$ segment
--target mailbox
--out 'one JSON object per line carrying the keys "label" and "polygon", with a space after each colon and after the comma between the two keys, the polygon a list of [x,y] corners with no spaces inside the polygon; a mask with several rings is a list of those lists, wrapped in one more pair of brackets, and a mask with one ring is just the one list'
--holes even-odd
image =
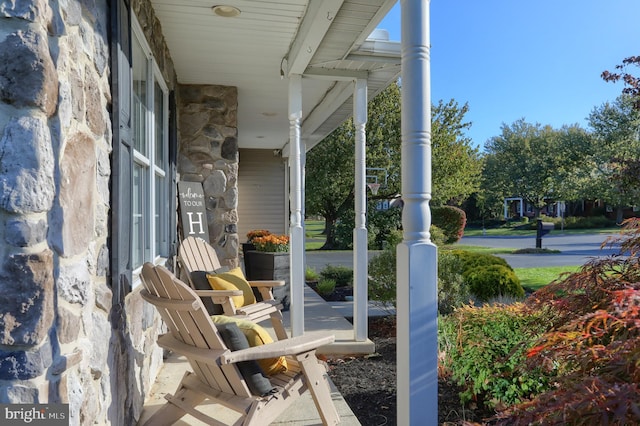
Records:
{"label": "mailbox", "polygon": [[550,222],[544,222],[540,219],[538,219],[537,222],[536,246],[536,248],[541,249],[542,247],[542,236],[547,234],[554,229],[554,223]]}
{"label": "mailbox", "polygon": [[538,224],[538,233],[542,236],[546,235],[547,234],[552,230],[553,230],[555,226],[554,223],[550,222],[543,222],[539,219],[537,226]]}

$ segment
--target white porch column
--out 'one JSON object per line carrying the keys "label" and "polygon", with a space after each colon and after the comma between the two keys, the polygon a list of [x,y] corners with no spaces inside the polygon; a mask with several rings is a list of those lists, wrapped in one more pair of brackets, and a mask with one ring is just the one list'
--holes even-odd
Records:
{"label": "white porch column", "polygon": [[401,0],[402,56],[402,153],[403,241],[397,248],[397,374],[398,384],[397,389],[398,425],[437,425],[438,396],[437,363],[437,248],[430,240],[429,228],[431,223],[429,203],[431,196],[431,123],[430,76],[429,1],[419,0]]}
{"label": "white porch column", "polygon": [[353,234],[354,294],[354,332],[356,341],[365,341],[367,337],[368,263],[368,256],[366,218],[366,210],[367,206],[366,199],[366,137],[365,128],[367,120],[367,80],[359,79],[355,81],[353,118],[355,129],[355,227]]}
{"label": "white porch column", "polygon": [[[300,150],[301,158],[301,215],[302,237],[303,235],[302,243],[303,247],[302,251],[303,255],[303,263],[302,267],[303,271],[303,275],[302,282],[306,283],[305,277],[305,273],[307,264],[306,259],[305,241],[306,229],[305,221],[306,213],[306,157],[307,159],[306,150],[306,141],[301,141],[301,152]],[[303,286],[303,300],[304,298],[304,284]]]}
{"label": "white porch column", "polygon": [[302,147],[300,133],[300,126],[302,115],[302,75],[291,75],[289,82],[289,113],[290,131],[289,142],[291,147],[290,158],[290,236],[290,282],[291,302],[290,306],[291,332],[294,337],[304,334],[304,235],[302,213]]}

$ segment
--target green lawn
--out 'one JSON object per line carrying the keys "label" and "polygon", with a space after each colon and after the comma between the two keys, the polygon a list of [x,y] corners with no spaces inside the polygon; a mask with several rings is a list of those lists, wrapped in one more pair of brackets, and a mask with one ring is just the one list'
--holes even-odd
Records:
{"label": "green lawn", "polygon": [[522,285],[526,290],[535,291],[545,286],[557,278],[562,274],[566,272],[576,272],[581,266],[551,266],[549,267],[515,268],[513,269],[520,280]]}
{"label": "green lawn", "polygon": [[513,248],[494,248],[479,246],[468,245],[454,244],[455,245],[450,245],[439,248],[439,250],[463,250],[476,253],[491,254],[497,255],[498,254],[511,254],[517,249]]}
{"label": "green lawn", "polygon": [[322,233],[324,229],[324,221],[318,220],[306,220],[305,223],[305,228],[306,236],[312,238],[323,238]]}
{"label": "green lawn", "polygon": [[317,250],[323,246],[326,238],[322,233],[324,229],[324,221],[312,220],[306,220],[305,223],[305,250]]}

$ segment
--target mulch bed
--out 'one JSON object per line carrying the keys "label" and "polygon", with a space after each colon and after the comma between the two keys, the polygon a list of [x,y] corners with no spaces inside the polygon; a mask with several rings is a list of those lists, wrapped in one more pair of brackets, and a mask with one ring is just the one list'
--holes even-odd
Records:
{"label": "mulch bed", "polygon": [[[376,353],[366,356],[327,359],[330,377],[362,425],[371,426],[397,425],[396,410],[396,330],[394,317],[371,317],[369,321],[369,337],[375,343]],[[459,390],[457,386],[444,379],[439,379],[438,415],[440,424],[456,425],[464,422],[479,422],[491,416],[495,413],[475,404],[465,407],[461,405],[458,395]]]}

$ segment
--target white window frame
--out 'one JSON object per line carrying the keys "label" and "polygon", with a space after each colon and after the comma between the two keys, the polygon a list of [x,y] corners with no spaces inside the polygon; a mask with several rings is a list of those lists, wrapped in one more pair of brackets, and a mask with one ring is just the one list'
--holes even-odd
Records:
{"label": "white window frame", "polygon": [[[168,146],[169,120],[169,91],[161,72],[153,56],[151,49],[135,16],[132,16],[132,42],[140,45],[147,61],[146,96],[146,103],[149,107],[144,121],[146,141],[145,145],[146,153],[140,152],[134,147],[134,169],[139,166],[145,174],[143,180],[148,187],[143,194],[143,216],[148,216],[143,219],[142,242],[142,259],[139,265],[134,265],[133,276],[133,288],[140,284],[139,274],[145,262],[161,263],[165,261],[169,250],[169,222],[167,212],[161,212],[156,211],[156,198],[163,196],[168,201],[170,195],[169,184],[160,189],[156,189],[156,177],[169,178]],[[162,114],[164,119],[162,140],[164,164],[158,166],[155,161],[156,149],[155,112],[155,86],[156,82],[163,93]],[[165,236],[165,241],[157,241],[156,225],[165,227],[160,234]],[[141,247],[132,247],[131,254],[136,256]],[[156,219],[158,213],[162,219],[163,213],[166,219],[157,224]],[[136,131],[137,123],[133,123],[133,130]],[[132,215],[131,220],[135,220]]]}

